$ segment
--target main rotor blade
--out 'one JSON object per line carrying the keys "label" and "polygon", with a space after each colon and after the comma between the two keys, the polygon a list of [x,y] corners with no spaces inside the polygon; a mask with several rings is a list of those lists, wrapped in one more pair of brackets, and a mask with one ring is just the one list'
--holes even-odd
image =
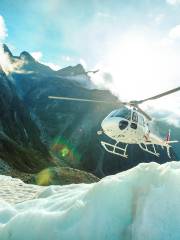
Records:
{"label": "main rotor blade", "polygon": [[[117,102],[113,101],[115,102],[110,102],[101,100],[89,99],[74,98],[67,97],[55,96],[48,96],[49,99],[65,100],[69,101],[73,101],[88,102],[101,103],[110,104],[114,104]],[[118,102],[116,103],[120,104],[122,103]]]}
{"label": "main rotor blade", "polygon": [[151,121],[153,119],[151,117],[138,106],[136,106],[136,107],[140,113],[142,113],[147,119]]}
{"label": "main rotor blade", "polygon": [[149,98],[137,101],[133,101],[130,103],[139,104],[146,102],[144,101],[154,100],[170,94],[171,94],[180,90],[180,87],[175,88],[173,89],[162,93]]}

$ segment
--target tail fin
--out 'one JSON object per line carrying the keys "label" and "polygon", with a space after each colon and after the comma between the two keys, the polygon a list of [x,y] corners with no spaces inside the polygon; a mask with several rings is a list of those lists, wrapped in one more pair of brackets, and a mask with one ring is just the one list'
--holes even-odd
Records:
{"label": "tail fin", "polygon": [[176,143],[180,141],[175,140],[171,141],[170,139],[171,135],[171,130],[169,129],[167,134],[166,137],[165,142],[168,144],[172,143]]}
{"label": "tail fin", "polygon": [[170,159],[171,159],[170,151],[170,147],[172,147],[168,144],[170,143],[171,132],[169,128],[167,135],[166,136],[166,141],[165,139],[167,146],[166,145],[167,150],[167,154]]}
{"label": "tail fin", "polygon": [[166,142],[167,153],[169,158],[171,159],[170,150],[171,145],[168,145],[172,143],[176,143],[180,142],[176,140],[171,141],[170,138],[171,133],[170,129],[169,129],[167,134],[165,142]]}
{"label": "tail fin", "polygon": [[170,138],[171,132],[169,128],[167,135],[166,136],[166,141],[167,143],[170,142]]}

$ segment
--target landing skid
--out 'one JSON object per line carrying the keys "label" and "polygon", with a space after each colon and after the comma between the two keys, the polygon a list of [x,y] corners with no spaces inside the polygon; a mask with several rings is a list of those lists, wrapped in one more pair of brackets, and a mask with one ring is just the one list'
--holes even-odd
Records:
{"label": "landing skid", "polygon": [[[124,148],[122,147],[116,146],[121,142],[116,142],[116,144],[112,144],[102,141],[101,140],[101,145],[103,146],[106,151],[112,154],[120,156],[126,158],[128,158],[127,150],[128,144],[126,144]],[[160,155],[156,150],[155,145],[153,144],[139,143],[141,144],[138,144],[140,148],[144,151],[149,153],[157,157],[161,156]],[[171,159],[170,152],[169,150],[170,146],[168,145],[164,147],[168,148],[167,149],[167,154],[170,159]],[[153,149],[148,148],[151,144],[152,148]],[[163,145],[162,148],[164,148]]]}
{"label": "landing skid", "polygon": [[[153,144],[149,144],[141,143],[137,145],[139,145],[139,146],[142,150],[147,152],[151,154],[156,156],[157,157],[161,156],[160,155],[160,154],[156,152],[155,145]],[[152,151],[149,149],[148,148],[149,145],[152,145],[153,149],[153,151]]]}
{"label": "landing skid", "polygon": [[126,144],[125,148],[124,148],[117,146],[119,143],[118,141],[115,145],[114,143],[114,145],[103,141],[101,141],[101,144],[107,152],[117,155],[121,156],[125,158],[128,158],[127,151],[128,144]]}

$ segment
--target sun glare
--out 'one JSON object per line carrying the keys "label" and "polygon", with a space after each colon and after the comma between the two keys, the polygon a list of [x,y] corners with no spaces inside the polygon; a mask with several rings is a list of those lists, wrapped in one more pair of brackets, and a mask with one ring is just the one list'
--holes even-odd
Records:
{"label": "sun glare", "polygon": [[[165,45],[159,40],[150,39],[138,34],[127,34],[122,38],[108,51],[105,59],[100,63],[98,67],[111,74],[113,81],[111,82],[104,82],[104,79],[99,80],[99,85],[103,84],[122,100],[131,100],[147,98],[178,86],[178,79],[180,79],[180,71],[177,63],[180,62],[180,58],[177,53],[171,46]],[[158,105],[158,108],[171,108],[174,104],[174,99],[169,96],[155,102],[149,103],[151,105],[155,107]],[[96,82],[98,82],[97,75]]]}

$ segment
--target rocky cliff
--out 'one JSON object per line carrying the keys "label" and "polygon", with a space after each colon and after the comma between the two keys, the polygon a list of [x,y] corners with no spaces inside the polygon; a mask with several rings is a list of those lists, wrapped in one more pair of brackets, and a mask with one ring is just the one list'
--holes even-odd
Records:
{"label": "rocky cliff", "polygon": [[[4,164],[13,167],[22,171],[31,172],[38,171],[43,168],[50,164],[50,156],[46,147],[40,140],[40,132],[35,124],[32,120],[29,112],[25,106],[22,100],[17,96],[15,87],[11,81],[7,77],[1,67],[0,72],[0,159],[4,160]],[[9,166],[4,166],[5,168]]]}

